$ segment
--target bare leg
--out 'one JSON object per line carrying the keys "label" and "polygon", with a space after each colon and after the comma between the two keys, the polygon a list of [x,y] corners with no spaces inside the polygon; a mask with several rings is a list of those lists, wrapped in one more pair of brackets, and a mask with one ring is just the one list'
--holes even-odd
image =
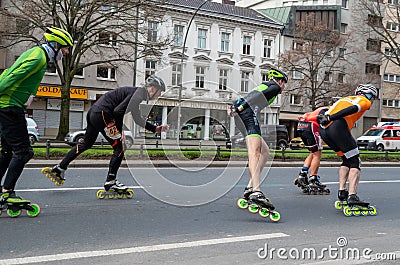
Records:
{"label": "bare leg", "polygon": [[304,167],[310,168],[313,158],[311,151],[310,153],[305,160],[303,164],[303,168]]}
{"label": "bare leg", "polygon": [[260,190],[260,179],[259,166],[258,166],[260,159],[261,154],[262,142],[261,143],[262,138],[260,137],[247,137],[246,140],[248,151],[248,158],[249,162],[248,164],[250,175],[250,177],[249,186],[258,191]]}
{"label": "bare leg", "polygon": [[346,188],[346,183],[349,176],[350,168],[343,166],[342,165],[339,169],[339,189],[341,190],[345,190]]}
{"label": "bare leg", "polygon": [[351,168],[349,171],[348,180],[349,178],[349,194],[356,194],[357,188],[360,178],[360,170],[357,168]]}
{"label": "bare leg", "polygon": [[322,152],[323,151],[316,151],[318,152],[310,153],[311,159],[310,166],[310,176],[317,175],[318,175],[318,171],[319,169]]}

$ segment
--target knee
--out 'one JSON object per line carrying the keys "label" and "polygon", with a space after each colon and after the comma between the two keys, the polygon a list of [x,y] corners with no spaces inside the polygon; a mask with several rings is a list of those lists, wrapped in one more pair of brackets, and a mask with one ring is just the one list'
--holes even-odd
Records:
{"label": "knee", "polygon": [[2,149],[0,153],[0,159],[11,159],[13,154],[12,155],[12,151],[11,150],[3,149]]}
{"label": "knee", "polygon": [[34,152],[32,148],[30,146],[29,148],[25,148],[14,151],[13,157],[18,160],[25,164],[26,163],[34,156]]}

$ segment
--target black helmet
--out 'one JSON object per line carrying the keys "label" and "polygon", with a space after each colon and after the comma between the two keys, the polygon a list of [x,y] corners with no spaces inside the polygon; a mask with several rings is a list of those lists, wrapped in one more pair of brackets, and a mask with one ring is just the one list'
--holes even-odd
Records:
{"label": "black helmet", "polygon": [[147,77],[145,83],[145,87],[149,87],[153,86],[158,90],[165,91],[166,89],[164,81],[159,77],[154,75],[150,75],[152,76]]}
{"label": "black helmet", "polygon": [[288,82],[288,78],[287,74],[283,71],[279,69],[275,68],[271,68],[271,69],[268,73],[268,77],[269,79],[273,78],[278,79],[284,79],[282,80],[286,83]]}

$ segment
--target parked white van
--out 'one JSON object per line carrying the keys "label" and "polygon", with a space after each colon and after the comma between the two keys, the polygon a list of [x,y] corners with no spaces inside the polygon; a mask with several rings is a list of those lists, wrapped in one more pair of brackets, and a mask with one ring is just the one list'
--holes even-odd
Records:
{"label": "parked white van", "polygon": [[379,127],[373,126],[357,139],[357,144],[359,149],[374,150],[384,151],[385,150],[400,150],[400,124],[394,124],[388,125],[382,124],[384,125]]}

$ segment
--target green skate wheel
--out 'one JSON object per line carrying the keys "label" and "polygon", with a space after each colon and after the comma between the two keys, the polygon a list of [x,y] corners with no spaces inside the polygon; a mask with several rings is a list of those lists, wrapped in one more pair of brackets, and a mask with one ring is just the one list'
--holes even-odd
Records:
{"label": "green skate wheel", "polygon": [[274,211],[272,212],[271,212],[269,217],[271,221],[276,222],[278,222],[279,221],[281,217],[279,213],[280,212]]}
{"label": "green skate wheel", "polygon": [[20,216],[22,212],[20,209],[19,209],[15,211],[11,209],[7,209],[7,215],[12,218],[16,218]]}
{"label": "green skate wheel", "polygon": [[243,199],[245,198],[240,198],[239,200],[238,198],[237,205],[240,209],[246,209],[248,207],[248,203],[247,200]]}
{"label": "green skate wheel", "polygon": [[340,201],[336,201],[335,203],[335,207],[337,210],[341,210],[343,207],[343,203]]}
{"label": "green skate wheel", "polygon": [[258,212],[261,217],[265,218],[269,216],[270,214],[269,210],[265,208],[263,208],[258,211],[260,212]]}
{"label": "green skate wheel", "polygon": [[352,209],[354,216],[360,216],[361,215],[361,211],[359,207],[355,207]]}
{"label": "green skate wheel", "polygon": [[96,197],[99,199],[104,199],[106,195],[106,191],[102,189],[98,190],[96,193]]}
{"label": "green skate wheel", "polygon": [[129,189],[127,190],[125,195],[127,199],[132,199],[134,196],[134,191],[131,189]]}
{"label": "green skate wheel", "polygon": [[370,206],[369,214],[372,216],[376,216],[377,214],[377,210],[375,206]]}
{"label": "green skate wheel", "polygon": [[344,215],[348,217],[352,216],[352,212],[350,207],[346,206],[343,208],[343,211]]}
{"label": "green skate wheel", "polygon": [[363,216],[367,216],[369,212],[368,210],[362,210],[361,213]]}
{"label": "green skate wheel", "polygon": [[124,194],[122,193],[117,193],[116,196],[117,199],[123,199],[124,198]]}
{"label": "green skate wheel", "polygon": [[39,215],[40,213],[40,209],[39,205],[35,204],[31,204],[30,206],[31,206],[33,210],[27,210],[26,213],[29,217],[35,217]]}
{"label": "green skate wheel", "polygon": [[248,208],[249,212],[253,213],[254,214],[258,212],[259,208],[256,204],[251,204]]}

